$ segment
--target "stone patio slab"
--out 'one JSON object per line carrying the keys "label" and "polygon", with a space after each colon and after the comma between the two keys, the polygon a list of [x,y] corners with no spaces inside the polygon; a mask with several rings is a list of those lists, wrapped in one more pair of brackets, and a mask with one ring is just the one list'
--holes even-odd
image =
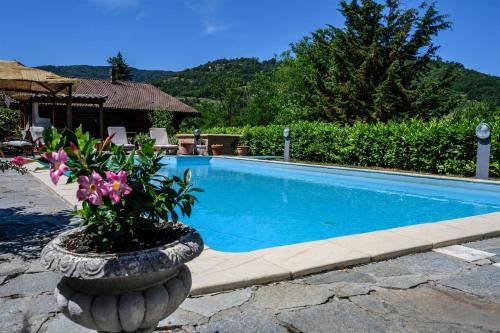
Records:
{"label": "stone patio slab", "polygon": [[479,230],[459,228],[454,227],[453,224],[445,224],[439,222],[435,223],[428,223],[402,227],[391,229],[392,232],[404,236],[424,240],[432,243],[433,248],[447,246],[463,242],[467,242],[477,240],[483,238],[483,233]]}
{"label": "stone patio slab", "polygon": [[207,256],[209,261],[213,263],[212,267],[207,268],[207,264],[203,262],[205,257],[203,252],[198,258],[187,264],[193,274],[193,282],[191,295],[195,295],[219,291],[246,287],[257,284],[261,284],[290,279],[292,274],[286,269],[271,263],[263,259],[259,256],[253,253],[231,254],[210,250]]}
{"label": "stone patio slab", "polygon": [[316,241],[311,242],[267,249],[254,252],[261,255],[267,261],[287,269],[291,274],[293,278],[332,269],[366,263],[370,262],[370,256],[364,253],[334,244],[328,241]]}
{"label": "stone patio slab", "polygon": [[496,222],[500,222],[500,212],[494,212],[492,213],[484,214],[477,216],[480,218],[490,220]]}
{"label": "stone patio slab", "polygon": [[389,230],[382,231],[378,231],[329,239],[328,241],[339,246],[370,255],[371,260],[375,261],[400,256],[405,254],[424,251],[432,248],[432,242],[425,240],[408,237],[400,235]]}
{"label": "stone patio slab", "polygon": [[186,311],[197,313],[206,317],[210,317],[220,311],[234,307],[239,306],[249,300],[252,295],[252,290],[248,288],[244,289],[241,289],[229,292],[215,294],[208,298],[188,298],[181,304],[180,308]]}
{"label": "stone patio slab", "polygon": [[468,247],[460,245],[455,245],[436,249],[433,251],[459,258],[466,261],[471,262],[495,256],[495,253],[486,252]]}
{"label": "stone patio slab", "polygon": [[483,238],[495,237],[500,235],[500,218],[496,219],[497,213],[492,214],[487,214],[481,215],[458,219],[444,221],[440,222],[442,224],[465,230],[469,232],[473,232],[482,233]]}

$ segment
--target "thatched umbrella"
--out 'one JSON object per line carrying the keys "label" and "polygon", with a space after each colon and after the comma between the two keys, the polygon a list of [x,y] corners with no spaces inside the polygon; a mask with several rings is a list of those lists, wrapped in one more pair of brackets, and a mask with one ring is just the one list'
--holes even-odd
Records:
{"label": "thatched umbrella", "polygon": [[69,87],[73,90],[75,89],[78,82],[78,79],[62,77],[50,72],[39,69],[27,67],[16,61],[10,61],[0,60],[0,91],[4,91],[7,93],[18,92],[35,93],[43,93],[56,94]]}
{"label": "thatched umbrella", "polygon": [[[72,102],[72,94],[76,87],[78,79],[62,77],[53,73],[44,70],[28,67],[16,61],[12,61],[0,60],[0,92],[10,95],[25,93],[31,94],[36,93],[41,93],[51,95],[55,101],[57,94],[65,93],[67,108],[67,124],[70,129],[72,126],[71,122],[72,116],[71,104]],[[37,105],[39,104],[34,104],[37,111]]]}

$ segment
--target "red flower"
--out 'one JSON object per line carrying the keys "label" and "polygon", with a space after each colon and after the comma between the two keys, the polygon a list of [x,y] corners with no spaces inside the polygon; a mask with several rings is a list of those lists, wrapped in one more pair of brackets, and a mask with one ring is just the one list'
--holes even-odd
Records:
{"label": "red flower", "polygon": [[15,156],[11,161],[11,163],[17,166],[22,166],[28,162],[29,161],[25,158],[21,156]]}

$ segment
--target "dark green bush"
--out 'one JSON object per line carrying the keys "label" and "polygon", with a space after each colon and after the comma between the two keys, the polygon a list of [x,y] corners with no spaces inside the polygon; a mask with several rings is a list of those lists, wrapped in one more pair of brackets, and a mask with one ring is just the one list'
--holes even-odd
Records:
{"label": "dark green bush", "polygon": [[20,112],[17,110],[12,110],[5,108],[0,105],[0,140],[8,136],[16,134],[19,128],[20,116]]}
{"label": "dark green bush", "polygon": [[[474,174],[475,168],[476,147],[475,128],[480,119],[449,118],[425,122],[413,119],[402,122],[392,122],[375,124],[357,123],[350,127],[328,123],[312,122],[300,122],[290,125],[291,137],[291,157],[296,160],[329,163],[340,165],[392,168],[432,173],[470,176]],[[277,125],[236,128],[220,128],[204,129],[204,133],[227,133],[242,134],[241,144],[250,145],[252,155],[283,155],[283,126]],[[488,120],[492,127],[491,176],[500,177],[500,117],[498,111]]]}

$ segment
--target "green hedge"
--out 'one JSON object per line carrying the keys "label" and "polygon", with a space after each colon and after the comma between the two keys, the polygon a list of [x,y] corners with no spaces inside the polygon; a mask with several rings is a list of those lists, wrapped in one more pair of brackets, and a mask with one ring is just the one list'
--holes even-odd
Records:
{"label": "green hedge", "polygon": [[[472,176],[475,172],[476,140],[474,131],[479,120],[461,120],[442,119],[425,122],[418,120],[410,120],[398,123],[394,122],[374,124],[358,123],[350,127],[334,124],[314,122],[300,122],[290,125],[291,137],[291,157],[296,160],[329,163],[340,165],[391,168],[432,173]],[[266,126],[237,128],[233,127],[204,129],[204,133],[235,134],[243,134],[240,143],[251,146],[251,155],[283,155],[283,126],[277,125]],[[489,122],[493,128],[490,176],[500,177],[500,149],[499,144],[500,116]]]}

